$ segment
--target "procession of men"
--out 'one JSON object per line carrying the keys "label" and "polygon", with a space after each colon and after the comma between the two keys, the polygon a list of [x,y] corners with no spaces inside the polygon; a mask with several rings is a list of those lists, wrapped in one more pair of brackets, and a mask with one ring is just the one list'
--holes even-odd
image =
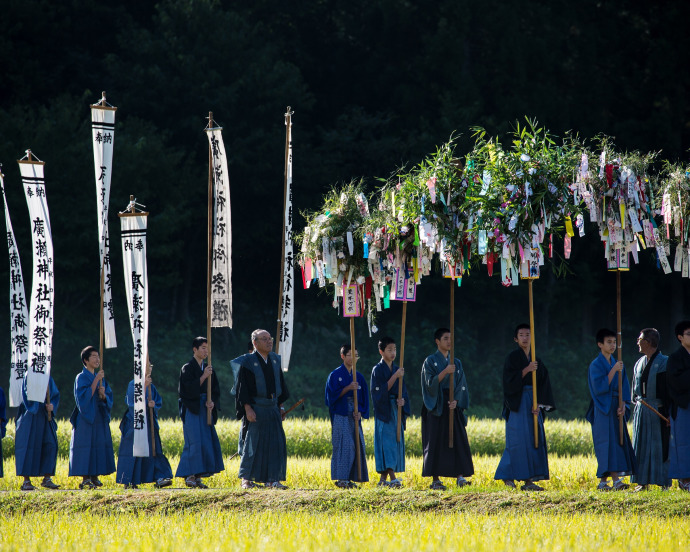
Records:
{"label": "procession of men", "polygon": [[[403,376],[414,372],[396,364],[396,341],[386,336],[377,341],[381,360],[372,368],[370,388],[360,370],[354,380],[353,366],[360,355],[347,344],[340,348],[341,365],[325,377],[325,399],[332,425],[331,477],[337,488],[353,489],[369,481],[365,439],[360,420],[368,418],[373,404],[375,466],[379,487],[398,488],[405,486],[405,429],[413,412],[420,412],[423,458],[422,476],[431,478],[430,490],[446,491],[448,477],[460,488],[470,485],[474,469],[465,413],[470,406],[467,380],[461,360],[450,358],[451,331],[441,327],[432,335],[436,349],[421,365],[422,405],[411,405]],[[668,357],[660,352],[661,334],[654,328],[643,328],[637,340],[640,357],[633,368],[631,387],[623,363],[615,358],[616,333],[603,327],[595,334],[599,354],[590,365],[587,376],[592,399],[587,417],[591,424],[600,492],[628,489],[627,476],[637,492],[654,487],[668,490],[676,479],[680,490],[690,490],[690,320],[679,321],[674,332],[680,347]],[[150,482],[158,489],[173,485],[173,474],[160,438],[157,413],[163,403],[148,371],[145,382],[152,427],[149,458],[133,456],[131,431],[134,381],[130,382],[124,399],[128,408],[119,427],[122,433],[116,467],[109,424],[115,396],[100,365],[99,350],[87,345],[81,352],[82,368],[74,380],[75,407],[70,417],[69,475],[80,478],[79,489],[94,489],[104,485],[99,478],[117,472],[116,482],[131,490]],[[266,330],[258,329],[251,333],[251,351],[233,360],[234,417],[241,421],[238,476],[242,489],[267,488],[287,490],[288,456],[284,430],[285,404],[290,395],[279,357],[273,350],[273,338]],[[531,360],[531,327],[525,323],[517,325],[513,336],[517,347],[506,356],[503,378],[505,448],[494,477],[513,490],[519,480],[523,491],[543,491],[549,478],[548,453],[544,416],[557,407],[547,370],[541,359]],[[203,480],[226,469],[216,428],[223,392],[215,370],[208,362],[207,338],[195,337],[191,344],[192,359],[180,369],[178,392],[184,447],[175,474],[189,488],[208,489]],[[21,491],[37,491],[31,477],[40,478],[40,487],[51,490],[60,488],[54,481],[58,451],[56,416],[61,399],[55,381],[51,377],[45,403],[28,400],[25,387],[16,417],[15,446],[16,475],[23,478]],[[7,421],[4,397],[0,389],[0,429],[4,432]],[[632,440],[620,417],[632,418]],[[537,403],[533,404],[533,372],[537,382]],[[454,377],[453,395],[448,394],[450,374]],[[401,433],[395,438],[399,412]],[[617,373],[622,373],[622,388],[618,387]],[[532,418],[537,417],[537,441]]]}

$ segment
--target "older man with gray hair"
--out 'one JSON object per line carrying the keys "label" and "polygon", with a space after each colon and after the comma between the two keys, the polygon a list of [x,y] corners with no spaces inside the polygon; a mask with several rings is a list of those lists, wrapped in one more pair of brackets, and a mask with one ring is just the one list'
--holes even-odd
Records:
{"label": "older man with gray hair", "polygon": [[283,404],[290,396],[282,373],[280,356],[272,352],[273,339],[266,330],[258,329],[252,332],[251,339],[255,350],[232,360],[233,369],[238,368],[235,389],[236,416],[242,423],[239,453],[241,458],[239,472],[243,488],[247,489],[255,487],[262,483],[267,487],[278,489],[287,488],[280,482],[286,480],[286,464],[287,458],[286,439],[282,424],[285,414]]}
{"label": "older man with gray hair", "polygon": [[639,352],[643,355],[636,363],[634,369],[632,392],[635,409],[633,415],[632,445],[636,456],[638,467],[631,481],[638,484],[636,491],[646,490],[649,485],[657,485],[663,488],[670,487],[671,481],[668,477],[668,461],[669,429],[666,423],[654,410],[659,411],[667,417],[668,398],[666,380],[666,367],[668,358],[659,351],[660,335],[655,328],[646,328],[641,331],[637,341]]}

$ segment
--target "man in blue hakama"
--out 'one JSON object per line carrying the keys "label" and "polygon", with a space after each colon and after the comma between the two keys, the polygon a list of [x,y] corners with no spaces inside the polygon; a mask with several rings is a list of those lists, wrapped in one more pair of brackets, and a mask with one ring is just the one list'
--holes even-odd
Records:
{"label": "man in blue hakama", "polygon": [[681,346],[677,351],[669,355],[667,363],[667,382],[671,405],[670,419],[671,423],[669,450],[669,467],[668,478],[678,480],[679,489],[690,492],[690,321],[686,320],[678,323],[674,332]]}
{"label": "man in blue hakama", "polygon": [[4,391],[0,387],[0,477],[3,477],[3,465],[2,442],[2,438],[4,438],[6,433],[6,426],[7,422],[6,411],[6,401]]}
{"label": "man in blue hakama", "polygon": [[[120,424],[121,438],[118,456],[116,482],[125,485],[125,488],[134,488],[143,483],[154,483],[155,488],[163,488],[172,484],[172,471],[168,460],[163,453],[159,432],[158,412],[162,405],[162,399],[151,379],[150,373],[147,373],[145,381],[145,395],[147,402],[146,414],[147,418],[147,432],[149,451],[149,457],[133,457],[134,435],[134,379],[129,383],[125,399],[128,408],[124,415]],[[155,443],[155,456],[153,456],[154,445],[151,441],[151,423],[154,427]],[[153,412],[153,420],[151,416],[151,408]]]}
{"label": "man in blue hakama", "polygon": [[[343,363],[328,375],[325,390],[325,402],[329,409],[332,427],[332,443],[331,478],[339,488],[357,488],[356,482],[365,482],[369,481],[368,474],[364,437],[361,425],[361,418],[369,418],[369,395],[366,380],[361,372],[357,372],[357,382],[353,381],[352,371],[353,367],[353,358],[350,344],[344,344],[339,351]],[[359,437],[360,445],[360,457],[361,477],[358,476],[355,434]],[[357,392],[357,413],[354,409],[354,392]],[[358,356],[355,349],[354,354]]]}
{"label": "man in blue hakama", "polygon": [[[596,340],[601,353],[590,365],[588,373],[588,383],[592,399],[586,418],[592,425],[593,444],[598,463],[597,475],[600,479],[598,491],[623,490],[630,487],[619,478],[636,473],[636,465],[634,453],[627,429],[627,424],[623,423],[623,445],[620,444],[619,416],[629,417],[629,405],[631,401],[630,388],[622,361],[617,361],[613,354],[616,349],[616,334],[608,329],[600,329],[597,333]],[[618,372],[622,372],[622,398],[624,405],[618,408],[619,399]],[[610,475],[614,484],[610,487],[607,482]]]}
{"label": "man in blue hakama", "polygon": [[[421,383],[423,398],[423,404],[421,416],[422,428],[423,462],[422,477],[433,477],[430,488],[434,490],[443,490],[447,488],[438,477],[454,477],[459,487],[471,484],[466,478],[474,474],[473,461],[465,427],[467,422],[464,412],[469,406],[469,394],[465,375],[460,360],[455,358],[454,363],[450,363],[451,335],[448,328],[439,328],[434,335],[437,351],[423,362],[421,374]],[[449,444],[450,412],[453,412],[453,448]],[[451,401],[449,389],[449,375],[454,372],[454,393]]]}
{"label": "man in blue hakama", "polygon": [[[525,482],[521,489],[527,491],[543,491],[543,487],[536,485],[534,481],[549,480],[549,470],[544,425],[544,411],[555,410],[553,395],[549,376],[545,364],[538,357],[535,362],[530,362],[531,332],[529,324],[519,324],[515,330],[514,339],[518,346],[505,360],[503,374],[504,407],[502,415],[506,421],[506,446],[493,479],[502,480],[508,487],[515,488],[514,480],[521,480]],[[536,371],[537,387],[537,406],[533,405],[532,375]],[[538,414],[538,448],[534,447],[534,414]]]}
{"label": "man in blue hakama", "polygon": [[657,485],[663,488],[670,487],[671,481],[668,477],[668,447],[670,430],[665,421],[640,401],[643,401],[668,417],[668,398],[666,382],[666,373],[667,357],[659,352],[660,335],[656,329],[648,328],[642,330],[637,340],[639,352],[644,355],[635,363],[632,388],[634,402],[632,442],[638,468],[630,481],[638,484],[636,491],[646,490],[649,485]]}
{"label": "man in blue hakama", "polygon": [[[54,483],[51,478],[55,473],[58,450],[56,415],[59,404],[60,394],[52,377],[49,378],[48,387],[50,399],[47,403],[27,400],[27,381],[26,376],[22,382],[22,402],[19,406],[15,420],[16,427],[15,436],[15,455],[16,475],[25,477],[21,489],[25,491],[37,490],[32,484],[30,478],[44,476],[40,486],[50,489],[56,489],[60,487]],[[50,413],[51,420],[47,419]]]}
{"label": "man in blue hakama", "polygon": [[84,367],[75,379],[74,388],[75,408],[70,419],[73,428],[71,437],[69,463],[69,476],[82,476],[84,480],[79,484],[79,489],[91,489],[102,486],[97,475],[107,475],[115,471],[115,465],[113,447],[109,424],[113,402],[113,392],[105,379],[103,370],[96,371],[100,365],[100,354],[92,345],[82,349],[81,358]]}
{"label": "man in blue hakama", "polygon": [[231,362],[235,366],[239,366],[235,388],[236,395],[235,402],[237,419],[242,420],[239,476],[243,488],[247,489],[256,487],[261,484],[274,489],[287,489],[282,483],[286,478],[287,450],[285,435],[282,424],[285,414],[283,403],[290,397],[283,375],[280,356],[272,352],[273,340],[268,331],[257,329],[252,332],[251,338],[255,351],[236,358]]}
{"label": "man in blue hakama", "polygon": [[[201,479],[225,470],[220,444],[215,427],[218,417],[220,390],[219,382],[211,366],[204,362],[208,355],[207,338],[197,337],[192,342],[193,358],[181,368],[178,387],[179,401],[179,413],[183,423],[184,447],[175,476],[185,478],[186,487],[208,489]],[[211,377],[211,398],[207,397],[207,380]],[[212,416],[212,424],[208,425],[208,412],[210,408]]]}
{"label": "man in blue hakama", "polygon": [[[404,434],[406,418],[410,415],[409,397],[404,380],[404,367],[398,367],[394,362],[397,352],[394,340],[389,337],[383,337],[378,344],[381,361],[373,368],[371,376],[371,393],[375,420],[374,451],[376,470],[380,475],[379,486],[388,486],[396,488],[402,487],[402,480],[396,477],[396,472],[405,472],[405,451]],[[402,414],[400,436],[399,443],[397,437],[398,413],[398,406],[402,407]],[[399,381],[402,381],[402,398],[398,398],[398,391]]]}

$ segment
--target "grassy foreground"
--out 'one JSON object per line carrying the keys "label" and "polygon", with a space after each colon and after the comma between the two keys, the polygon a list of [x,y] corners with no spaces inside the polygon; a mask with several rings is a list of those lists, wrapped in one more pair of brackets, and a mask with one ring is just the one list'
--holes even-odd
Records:
{"label": "grassy foreground", "polygon": [[[318,418],[288,418],[284,423],[287,441],[288,455],[301,457],[330,456],[332,451],[330,420]],[[587,455],[593,453],[590,424],[585,421],[569,421],[547,418],[545,429],[550,453],[561,455]],[[505,444],[504,421],[499,419],[485,419],[469,418],[467,432],[473,454],[497,455],[502,453]],[[170,456],[179,456],[184,446],[182,424],[179,419],[166,419],[161,421],[160,433],[164,452]],[[216,426],[224,456],[232,455],[236,451],[240,422],[222,418]],[[405,436],[407,453],[411,456],[422,456],[421,436],[421,422],[417,416],[408,420]],[[71,432],[71,426],[68,420],[58,420],[59,457],[68,457]],[[12,420],[7,426],[7,435],[2,444],[4,457],[8,458],[14,455],[14,424]],[[362,421],[368,455],[373,455],[373,443],[374,423],[372,419]],[[113,419],[110,426],[116,453],[120,443],[119,419]]]}

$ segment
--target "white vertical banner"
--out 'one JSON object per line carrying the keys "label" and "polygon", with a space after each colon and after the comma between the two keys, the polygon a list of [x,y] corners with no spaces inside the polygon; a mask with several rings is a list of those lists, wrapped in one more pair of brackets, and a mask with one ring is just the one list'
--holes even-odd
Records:
{"label": "white vertical banner", "polygon": [[214,195],[213,208],[213,226],[211,290],[211,327],[232,327],[231,243],[232,241],[229,179],[227,161],[222,135],[222,128],[207,128],[207,133],[211,154]]}
{"label": "white vertical banner", "polygon": [[20,259],[12,226],[4,189],[4,181],[0,172],[0,182],[4,203],[9,261],[10,286],[9,290],[10,312],[11,346],[11,359],[9,397],[10,407],[18,407],[22,402],[22,395],[21,391],[23,378],[27,369],[28,349],[29,344],[28,331],[29,318]]}
{"label": "white vertical banner", "polygon": [[279,348],[283,371],[288,371],[292,347],[294,307],[294,259],[292,234],[293,220],[292,197],[293,184],[292,173],[292,157],[293,153],[291,128],[292,124],[289,109],[286,115],[287,137],[288,148],[286,164],[286,188],[284,211],[284,230],[283,234],[284,246],[283,279],[283,285],[280,318]]}
{"label": "white vertical banner", "polygon": [[112,284],[109,249],[108,220],[109,201],[111,180],[116,107],[108,106],[103,98],[100,102],[91,106],[92,131],[97,200],[98,230],[99,238],[100,268],[103,280],[103,303],[104,339],[106,348],[117,348],[112,297]]}
{"label": "white vertical banner", "polygon": [[145,378],[148,353],[148,298],[146,252],[146,239],[147,213],[137,214],[120,213],[125,285],[134,350],[134,405],[133,426],[134,430],[133,457],[149,457],[149,450],[146,411]]}
{"label": "white vertical banner", "polygon": [[54,281],[53,246],[51,228],[46,196],[44,177],[44,162],[34,161],[35,157],[28,151],[27,160],[18,161],[25,195],[28,207],[31,227],[33,256],[32,290],[30,297],[28,362],[26,374],[27,382],[27,398],[31,401],[44,402],[51,372],[54,294]]}

